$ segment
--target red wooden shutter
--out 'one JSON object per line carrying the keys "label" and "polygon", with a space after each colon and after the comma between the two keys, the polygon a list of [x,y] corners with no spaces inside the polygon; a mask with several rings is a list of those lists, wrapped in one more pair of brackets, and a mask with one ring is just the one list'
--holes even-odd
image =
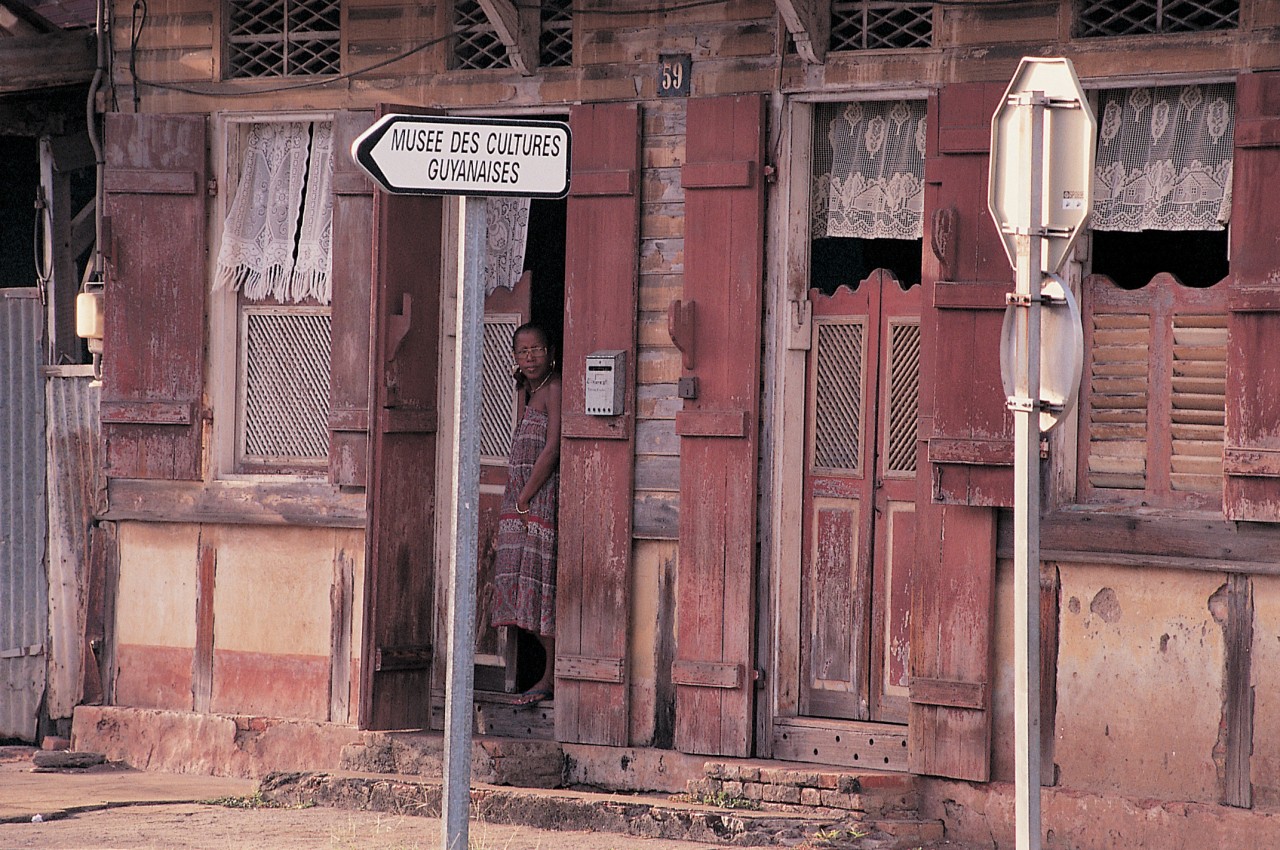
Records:
{"label": "red wooden shutter", "polygon": [[919,476],[917,558],[912,598],[910,657],[909,762],[914,772],[985,781],[989,777],[991,728],[990,701],[996,514],[989,506],[1012,504],[1012,430],[1000,387],[998,349],[1005,293],[1012,288],[1012,273],[986,207],[989,120],[1005,87],[997,84],[960,84],[947,87],[930,102],[925,214],[932,250],[924,253],[924,299],[921,336],[925,339],[921,397],[921,435],[927,438],[928,477]]}
{"label": "red wooden shutter", "polygon": [[105,329],[101,414],[106,475],[115,478],[198,480],[202,477],[201,450],[206,287],[207,146],[205,116],[108,113],[104,136],[106,164],[104,213],[109,219],[105,298]]}
{"label": "red wooden shutter", "polygon": [[[567,209],[561,480],[557,598],[555,730],[558,740],[620,746],[628,743],[629,715],[628,643],[631,575],[632,486],[634,470],[635,395],[639,231],[640,119],[638,107],[626,103],[573,106],[570,115],[572,134],[571,185]],[[584,400],[585,358],[597,349],[626,351],[625,413],[609,417],[586,415]]]}
{"label": "red wooden shutter", "polygon": [[[365,635],[362,647],[360,721],[361,728],[387,729],[424,728],[430,721],[430,677],[434,572],[434,518],[443,210],[442,198],[377,193],[373,205],[373,376],[367,499],[369,518],[365,588]],[[380,108],[381,112],[421,112],[410,107]]]}
{"label": "red wooden shutter", "polygon": [[935,325],[932,341],[936,401],[928,449],[934,499],[945,503],[987,506],[1011,506],[1013,502],[1012,417],[1007,413],[999,372],[999,345],[1006,293],[1013,289],[1013,274],[986,204],[990,118],[1005,88],[998,84],[963,84],[946,87],[937,99],[929,121],[934,147],[927,161],[927,180],[937,188],[929,194],[937,201],[926,213],[934,255],[933,278],[926,282]]}
{"label": "red wooden shutter", "polygon": [[368,457],[370,292],[372,233],[373,184],[347,153],[354,139],[373,122],[372,111],[339,112],[334,119],[334,162],[333,185],[331,349],[329,434],[329,476],[335,485],[365,486]]}
{"label": "red wooden shutter", "polygon": [[685,250],[684,303],[693,305],[693,363],[685,370],[698,379],[698,393],[676,416],[676,430],[681,438],[679,544],[676,594],[678,643],[671,678],[676,687],[675,747],[682,752],[747,756],[752,746],[754,679],[753,646],[764,219],[764,98],[758,95],[692,99],[687,108],[686,162],[680,176],[685,195]]}
{"label": "red wooden shutter", "polygon": [[1274,356],[1275,341],[1280,335],[1280,287],[1275,283],[1280,272],[1280,195],[1274,190],[1280,178],[1280,73],[1272,72],[1238,76],[1236,95],[1235,152],[1230,257],[1234,287],[1230,316],[1227,371],[1226,442],[1224,453],[1224,511],[1232,520],[1280,521],[1280,404],[1280,367]]}

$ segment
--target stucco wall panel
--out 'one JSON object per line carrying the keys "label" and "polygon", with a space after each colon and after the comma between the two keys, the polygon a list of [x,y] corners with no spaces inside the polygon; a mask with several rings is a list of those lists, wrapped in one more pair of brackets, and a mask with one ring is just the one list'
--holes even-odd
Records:
{"label": "stucco wall panel", "polygon": [[195,646],[196,575],[199,541],[199,527],[186,525],[124,522],[119,525],[120,570],[117,609],[117,640],[122,647],[131,644],[190,648]]}
{"label": "stucco wall panel", "polygon": [[335,533],[331,530],[246,526],[225,526],[218,529],[216,584],[214,603],[214,652],[221,650],[329,656],[331,615],[330,590],[334,575]]}
{"label": "stucco wall panel", "polygon": [[1215,803],[1221,797],[1213,754],[1221,721],[1224,660],[1223,631],[1209,610],[1209,599],[1224,584],[1222,575],[1146,568],[1098,567],[1062,564],[1062,582],[1056,756],[1063,787]]}

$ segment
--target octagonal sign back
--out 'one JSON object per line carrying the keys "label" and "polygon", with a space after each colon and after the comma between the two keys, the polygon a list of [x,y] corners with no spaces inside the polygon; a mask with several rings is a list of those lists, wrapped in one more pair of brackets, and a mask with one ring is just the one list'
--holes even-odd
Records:
{"label": "octagonal sign back", "polygon": [[1091,213],[1096,131],[1096,120],[1070,60],[1063,58],[1039,58],[1023,57],[992,119],[991,156],[988,207],[1002,238],[1011,265],[1016,267],[1016,238],[1011,229],[1030,227],[1031,180],[1036,164],[1032,161],[1029,122],[1022,116],[1033,107],[1016,103],[1020,95],[1039,92],[1047,99],[1043,114],[1043,154],[1040,168],[1042,191],[1040,223],[1046,230],[1046,238],[1042,240],[1042,268],[1045,273],[1057,272]]}

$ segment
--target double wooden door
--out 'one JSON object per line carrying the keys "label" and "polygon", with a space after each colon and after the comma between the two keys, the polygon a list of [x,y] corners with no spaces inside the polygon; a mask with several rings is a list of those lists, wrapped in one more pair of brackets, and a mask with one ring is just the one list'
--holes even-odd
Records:
{"label": "double wooden door", "polygon": [[877,270],[853,289],[842,285],[833,294],[811,293],[813,324],[806,396],[807,441],[804,498],[804,548],[802,572],[801,715],[889,722],[906,722],[908,645],[914,549],[920,346],[920,287],[904,288],[890,271]]}

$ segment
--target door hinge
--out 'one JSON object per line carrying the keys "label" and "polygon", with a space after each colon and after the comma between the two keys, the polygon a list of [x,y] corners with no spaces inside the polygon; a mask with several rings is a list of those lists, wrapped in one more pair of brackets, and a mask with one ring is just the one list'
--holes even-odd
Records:
{"label": "door hinge", "polygon": [[211,197],[216,196],[218,191],[218,183],[216,178],[210,178],[207,182],[207,195]]}

